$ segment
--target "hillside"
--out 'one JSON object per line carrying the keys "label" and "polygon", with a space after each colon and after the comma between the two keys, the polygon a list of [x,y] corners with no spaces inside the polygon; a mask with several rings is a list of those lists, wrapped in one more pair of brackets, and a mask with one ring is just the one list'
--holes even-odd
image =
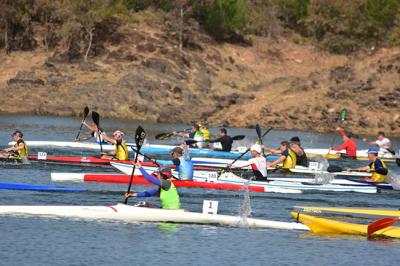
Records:
{"label": "hillside", "polygon": [[[107,33],[98,32],[97,37],[105,39],[92,49],[88,61],[84,62],[79,54],[72,56],[61,46],[49,52],[40,45],[32,51],[18,51],[7,55],[1,54],[0,101],[0,113],[15,113],[69,116],[78,116],[85,105],[97,110],[103,117],[169,123],[190,123],[194,121],[205,121],[214,126],[250,127],[258,123],[280,129],[310,130],[324,132],[334,130],[339,111],[343,108],[349,109],[345,127],[357,134],[374,134],[381,129],[391,136],[400,136],[400,48],[363,50],[350,56],[329,54],[307,44],[296,44],[288,37],[274,39],[246,35],[247,41],[240,44],[218,43],[206,34],[196,22],[192,21],[187,25],[183,51],[179,49],[178,34],[165,18],[153,12],[129,24],[116,20]],[[38,44],[41,37],[36,35]]]}

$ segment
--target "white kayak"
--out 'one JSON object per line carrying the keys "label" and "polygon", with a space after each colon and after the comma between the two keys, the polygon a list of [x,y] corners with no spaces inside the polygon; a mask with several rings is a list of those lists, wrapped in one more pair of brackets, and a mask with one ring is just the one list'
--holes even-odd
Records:
{"label": "white kayak", "polygon": [[[205,171],[194,171],[194,179],[197,181],[202,181],[207,180],[211,182],[218,182],[234,184],[243,184],[247,183],[252,186],[261,186],[265,188],[265,190],[272,189],[277,189],[310,190],[326,191],[347,192],[376,193],[377,193],[377,189],[375,186],[365,185],[348,185],[326,184],[321,185],[317,184],[302,182],[290,182],[272,181],[268,182],[262,181],[250,181],[246,179],[240,177],[232,173],[224,173],[218,177],[215,172]],[[132,165],[128,164],[111,162],[112,166],[126,174],[130,175],[132,171]],[[153,167],[142,167],[147,171],[151,172],[156,169]],[[173,175],[178,176],[177,170],[172,169]],[[135,175],[141,173],[135,170]]]}
{"label": "white kayak", "polygon": [[238,216],[199,213],[182,210],[170,210],[154,208],[138,207],[120,204],[109,206],[0,206],[0,215],[29,215],[51,217],[63,217],[89,219],[112,220],[117,220],[125,222],[146,222],[165,223],[163,222],[176,223],[203,224],[231,226],[242,226],[256,228],[268,228],[294,230],[302,230],[309,231],[308,227],[300,223],[288,222],[284,222],[247,218],[242,218]]}
{"label": "white kayak", "polygon": [[[338,154],[346,154],[346,150],[336,151],[325,148],[324,149],[316,148],[308,148],[306,149],[305,150],[306,154],[311,157],[316,155],[320,155],[333,154],[333,155]],[[357,150],[357,152],[356,153],[358,158],[364,158],[368,157],[368,152],[367,154],[368,149],[365,149],[361,150]],[[386,152],[388,153],[380,153],[379,156],[381,158],[391,159],[392,158],[396,158],[396,155],[394,155],[390,153]]]}

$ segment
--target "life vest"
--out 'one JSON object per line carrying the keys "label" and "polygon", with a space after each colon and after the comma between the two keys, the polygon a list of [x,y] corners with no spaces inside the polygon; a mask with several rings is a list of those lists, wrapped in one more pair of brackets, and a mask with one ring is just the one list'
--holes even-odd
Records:
{"label": "life vest", "polygon": [[115,147],[115,158],[118,160],[128,160],[128,155],[129,155],[125,140],[122,139],[121,143],[119,145],[118,142],[115,144],[114,143]]}
{"label": "life vest", "polygon": [[210,142],[209,144],[210,136],[210,131],[208,129],[204,128],[199,130],[202,132],[202,133],[204,137],[204,146],[209,146]]}
{"label": "life vest", "polygon": [[193,178],[194,169],[192,160],[188,157],[182,156],[178,158],[180,162],[178,169],[178,175],[179,179],[184,180],[192,180]]}
{"label": "life vest", "polygon": [[377,160],[369,165],[371,173],[372,171],[372,175],[371,177],[374,182],[385,182],[385,179],[387,175],[387,173],[385,174],[375,172],[375,164],[378,160],[379,161],[381,162],[384,169],[387,169],[387,167],[384,162],[379,159],[375,159]]}
{"label": "life vest", "polygon": [[173,209],[171,210],[180,209],[181,207],[180,202],[180,198],[177,190],[173,183],[170,180],[171,184],[169,190],[164,190],[161,186],[160,189],[160,198],[161,204],[163,209]]}
{"label": "life vest", "polygon": [[297,157],[295,153],[292,149],[288,148],[287,150],[288,154],[285,159],[283,163],[283,168],[285,168],[290,169],[295,168],[297,161]]}
{"label": "life vest", "polygon": [[15,145],[14,143],[14,147],[18,147],[19,145],[19,144],[23,143],[24,144],[24,148],[21,150],[15,151],[8,157],[11,159],[21,159],[22,156],[28,156],[28,153],[29,149],[26,143],[21,139],[17,141]]}

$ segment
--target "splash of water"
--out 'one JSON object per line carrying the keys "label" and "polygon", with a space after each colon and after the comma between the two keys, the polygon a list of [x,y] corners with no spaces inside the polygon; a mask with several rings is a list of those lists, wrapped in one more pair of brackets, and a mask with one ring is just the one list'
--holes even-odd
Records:
{"label": "splash of water", "polygon": [[250,197],[250,193],[248,188],[249,184],[249,182],[254,178],[252,177],[244,183],[243,188],[243,200],[241,205],[239,214],[241,218],[240,223],[239,221],[239,226],[244,227],[248,227],[248,223],[247,219],[250,215],[252,211],[251,206]]}
{"label": "splash of water", "polygon": [[392,186],[394,190],[400,190],[400,176],[396,174],[392,173],[388,173],[388,175],[386,177],[386,182],[392,185]]}
{"label": "splash of water", "polygon": [[328,169],[329,165],[329,163],[327,159],[324,157],[320,155],[314,158],[315,161],[318,162],[319,166],[318,168],[319,172],[315,174],[314,181],[315,184],[329,184],[335,177],[333,174],[324,172]]}

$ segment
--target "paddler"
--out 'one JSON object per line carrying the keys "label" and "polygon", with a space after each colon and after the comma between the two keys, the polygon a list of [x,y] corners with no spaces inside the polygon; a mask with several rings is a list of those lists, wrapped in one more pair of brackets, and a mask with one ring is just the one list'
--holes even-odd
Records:
{"label": "paddler", "polygon": [[230,152],[232,148],[233,141],[231,137],[227,135],[227,131],[225,128],[221,128],[219,131],[219,138],[212,140],[210,140],[210,143],[220,143],[220,147],[218,147],[214,148],[215,151],[219,151]]}
{"label": "paddler", "polygon": [[371,172],[372,174],[371,179],[375,182],[385,182],[386,177],[388,173],[388,169],[384,162],[378,158],[378,154],[379,152],[378,148],[371,148],[369,149],[368,150],[368,158],[371,163],[368,166],[356,168],[350,168],[346,170],[349,171],[358,171]]}
{"label": "paddler", "polygon": [[173,163],[178,171],[179,175],[178,174],[179,179],[184,180],[191,180],[193,179],[194,169],[193,164],[188,151],[187,145],[184,145],[184,148],[179,147],[175,147],[175,148],[171,150],[171,155],[173,158]]}
{"label": "paddler", "polygon": [[113,152],[109,153],[103,153],[101,157],[101,159],[115,160],[128,160],[129,153],[127,147],[126,142],[123,138],[124,133],[118,130],[113,133],[113,138],[111,138],[107,136],[102,132],[100,132],[100,134],[107,142],[111,143],[115,146],[115,150]]}
{"label": "paddler", "polygon": [[229,169],[230,168],[243,168],[249,166],[251,166],[253,173],[255,177],[255,180],[262,181],[267,181],[267,164],[266,160],[264,156],[262,156],[262,149],[261,145],[257,144],[255,144],[250,147],[250,151],[253,158],[250,158],[247,162],[243,163],[235,162],[237,163],[232,164],[228,164]]}
{"label": "paddler", "polygon": [[139,192],[127,193],[125,195],[126,198],[133,197],[141,198],[146,197],[159,196],[161,203],[161,208],[165,209],[169,209],[173,210],[181,208],[180,199],[178,191],[175,186],[171,181],[172,173],[170,168],[166,167],[161,167],[155,172],[150,176],[138,161],[136,165],[139,169],[145,179],[150,182],[158,186],[159,188],[143,192]]}
{"label": "paddler", "polygon": [[295,167],[297,162],[297,158],[296,154],[290,147],[290,143],[287,141],[282,141],[280,144],[279,150],[276,150],[267,148],[265,149],[272,153],[270,154],[280,154],[281,156],[280,158],[271,163],[267,164],[268,167],[276,167],[281,163],[283,164],[283,168],[288,169],[296,168]]}
{"label": "paddler", "polygon": [[330,148],[330,150],[338,151],[345,150],[346,150],[346,156],[350,157],[351,158],[356,159],[357,155],[357,146],[355,141],[354,138],[352,138],[351,134],[347,135],[345,131],[342,128],[338,127],[336,129],[342,137],[343,143],[342,145],[336,148]]}
{"label": "paddler", "polygon": [[11,136],[15,143],[13,146],[2,150],[5,152],[1,153],[0,154],[0,158],[4,158],[15,159],[19,160],[23,157],[27,157],[28,155],[28,147],[26,143],[24,142],[23,138],[23,134],[21,131],[17,130],[13,132]]}
{"label": "paddler", "polygon": [[[91,125],[87,124],[85,121],[82,121],[82,123],[87,129],[91,131],[91,134],[88,134],[80,138],[75,139],[76,143],[77,142],[85,140],[88,140],[95,137],[96,143],[100,143],[100,141],[103,143],[107,143],[104,139],[104,137],[103,136],[107,134],[105,132],[102,127],[98,128],[99,127],[95,124]],[[99,132],[103,133],[104,135],[99,134]]]}
{"label": "paddler", "polygon": [[307,167],[309,166],[309,162],[306,154],[304,150],[301,146],[300,138],[297,136],[295,136],[290,139],[290,148],[295,152],[297,157],[296,164],[302,166]]}
{"label": "paddler", "polygon": [[365,138],[363,138],[363,142],[365,142],[369,145],[375,145],[379,147],[379,156],[384,156],[390,154],[394,155],[395,153],[391,148],[391,141],[387,138],[386,137],[384,132],[382,131],[378,132],[378,133],[375,141],[369,141]]}
{"label": "paddler", "polygon": [[205,123],[200,123],[199,125],[199,129],[202,133],[204,137],[204,143],[203,147],[205,148],[209,148],[210,142],[210,132],[206,126]]}
{"label": "paddler", "polygon": [[197,143],[191,145],[191,147],[196,148],[201,148],[203,147],[204,137],[203,133],[200,130],[200,128],[198,124],[193,124],[190,132],[178,132],[174,131],[173,134],[174,135],[180,136],[185,138],[189,138],[197,141]]}

